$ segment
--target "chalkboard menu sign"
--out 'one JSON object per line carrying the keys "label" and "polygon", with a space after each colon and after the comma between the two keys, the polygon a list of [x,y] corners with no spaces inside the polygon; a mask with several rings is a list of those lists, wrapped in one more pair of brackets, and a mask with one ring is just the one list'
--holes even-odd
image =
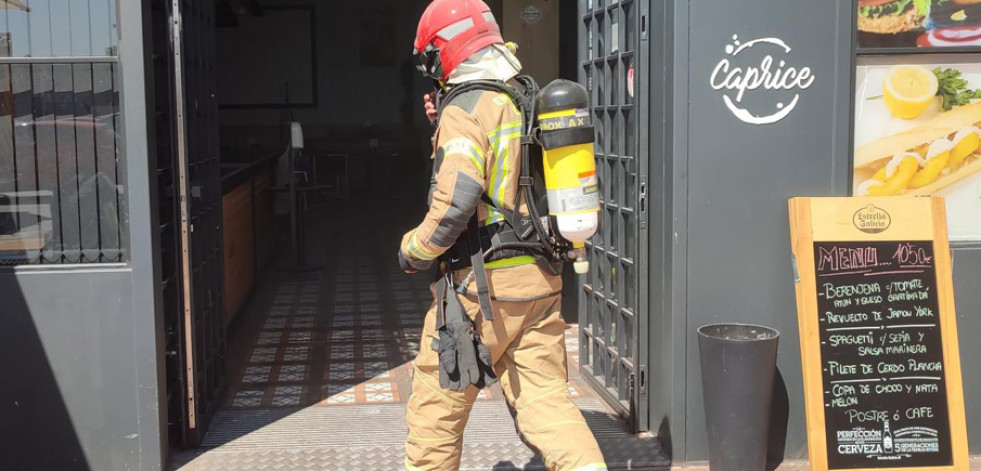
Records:
{"label": "chalkboard menu sign", "polygon": [[900,468],[967,469],[966,435],[949,258],[941,198],[799,198],[791,201],[791,220],[796,262],[798,303],[812,469],[849,470]]}

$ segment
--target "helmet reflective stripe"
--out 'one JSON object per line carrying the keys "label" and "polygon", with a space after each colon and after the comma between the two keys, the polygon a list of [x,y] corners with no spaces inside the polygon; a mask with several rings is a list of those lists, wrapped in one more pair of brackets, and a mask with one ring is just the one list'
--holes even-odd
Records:
{"label": "helmet reflective stripe", "polygon": [[467,18],[444,28],[436,34],[441,38],[447,40],[453,39],[453,38],[474,26],[474,22],[472,18]]}

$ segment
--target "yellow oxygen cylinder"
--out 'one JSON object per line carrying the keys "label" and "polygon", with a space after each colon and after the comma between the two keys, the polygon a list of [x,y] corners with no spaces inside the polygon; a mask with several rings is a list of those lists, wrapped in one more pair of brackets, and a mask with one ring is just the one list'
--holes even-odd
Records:
{"label": "yellow oxygen cylinder", "polygon": [[593,146],[594,132],[590,116],[588,91],[578,83],[560,79],[550,83],[540,91],[536,105],[537,120],[543,152],[545,182],[550,218],[554,231],[573,246],[576,273],[583,274],[587,273],[589,266],[586,259],[585,242],[598,230],[599,216],[599,195]]}

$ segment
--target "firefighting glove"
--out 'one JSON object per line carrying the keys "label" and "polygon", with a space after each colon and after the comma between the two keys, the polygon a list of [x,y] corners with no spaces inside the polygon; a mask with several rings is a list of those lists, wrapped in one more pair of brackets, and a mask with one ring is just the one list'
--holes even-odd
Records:
{"label": "firefighting glove", "polygon": [[478,363],[473,324],[466,315],[462,305],[452,289],[446,289],[445,323],[439,331],[438,353],[439,357],[440,381],[441,387],[454,391],[462,391],[466,389],[472,384],[478,384],[482,375]]}
{"label": "firefighting glove", "polygon": [[480,379],[475,385],[479,388],[489,387],[498,381],[497,375],[494,372],[492,366],[492,357],[489,348],[481,342],[481,338],[479,334],[474,334],[474,343],[477,353],[477,361],[480,372]]}

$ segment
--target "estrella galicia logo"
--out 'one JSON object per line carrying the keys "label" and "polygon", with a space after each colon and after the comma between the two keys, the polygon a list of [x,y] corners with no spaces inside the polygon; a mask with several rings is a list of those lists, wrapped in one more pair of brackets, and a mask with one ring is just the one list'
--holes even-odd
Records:
{"label": "estrella galicia logo", "polygon": [[[742,43],[737,35],[733,35],[733,42],[725,46],[726,57],[717,63],[711,75],[710,84],[714,90],[721,91],[724,104],[735,117],[748,124],[761,125],[776,123],[790,114],[797,107],[800,97],[800,92],[810,87],[816,79],[809,67],[796,67],[788,64],[791,48],[781,39],[772,37],[755,39]],[[743,101],[748,91],[757,95],[753,112]]]}
{"label": "estrella galicia logo", "polygon": [[891,224],[891,217],[888,212],[872,204],[868,204],[867,206],[857,211],[853,217],[853,223],[855,227],[864,232],[871,234],[877,234],[885,231]]}

